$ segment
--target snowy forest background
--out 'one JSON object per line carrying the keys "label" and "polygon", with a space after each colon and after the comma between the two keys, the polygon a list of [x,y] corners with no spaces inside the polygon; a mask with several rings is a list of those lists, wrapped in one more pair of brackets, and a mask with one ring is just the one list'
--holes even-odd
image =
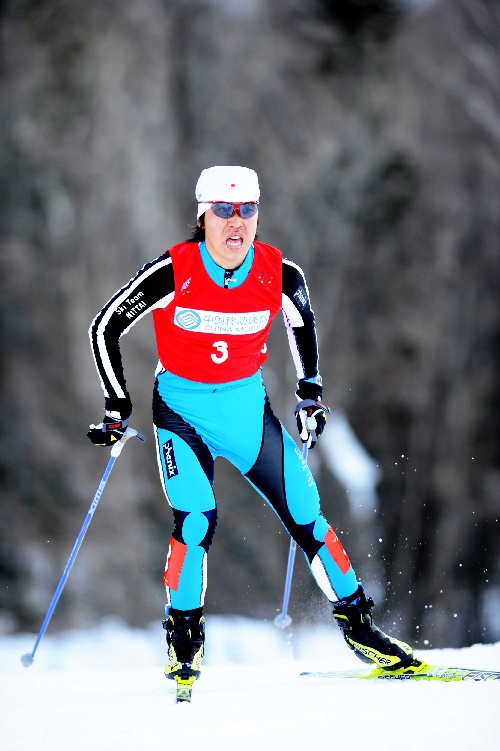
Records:
{"label": "snowy forest background", "polygon": [[[85,436],[88,424],[102,419],[102,396],[88,345],[87,326],[102,304],[146,262],[185,237],[195,217],[194,186],[201,169],[214,164],[242,164],[258,170],[262,193],[260,236],[304,267],[317,319],[325,400],[333,408],[331,426],[348,424],[371,460],[376,489],[347,481],[333,459],[341,438],[332,428],[310,456],[326,515],[342,539],[359,574],[378,603],[377,622],[418,646],[457,647],[500,639],[499,265],[500,243],[500,2],[496,0],[275,0],[1,0],[0,5],[0,238],[1,242],[0,633],[38,630],[105,466],[108,452],[94,448]],[[133,425],[148,436],[147,444],[129,443],[112,474],[50,628],[87,627],[112,614],[137,627],[161,618],[165,598],[161,580],[172,522],[157,474],[150,410],[156,356],[151,322],[142,322],[122,342],[127,379],[134,403]],[[210,557],[206,613],[272,618],[280,608],[289,541],[271,510],[223,459],[216,464],[220,520]],[[281,319],[273,327],[265,378],[274,408],[294,436],[295,375]],[[332,617],[299,556],[290,606],[294,621],[324,624]]]}

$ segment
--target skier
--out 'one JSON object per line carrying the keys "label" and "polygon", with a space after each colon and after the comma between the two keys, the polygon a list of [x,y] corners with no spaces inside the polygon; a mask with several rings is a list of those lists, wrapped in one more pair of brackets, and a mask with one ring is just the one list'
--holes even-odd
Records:
{"label": "skier", "polygon": [[267,356],[266,340],[273,318],[282,310],[298,378],[296,416],[301,441],[312,449],[324,429],[328,408],[322,402],[322,382],[319,374],[315,320],[303,271],[277,249],[256,239],[260,193],[257,173],[241,166],[216,166],[203,170],[196,185],[197,223],[190,239],[174,246],[147,264],[104,305],[89,329],[92,350],[105,397],[104,421],[89,428],[88,436],[95,445],[110,446],[124,435],[133,408],[124,376],[118,339],[147,314],[153,315],[159,360],[153,394],[153,411],[158,463],[164,490],[175,520],[163,579],[168,594],[165,625],[168,650],[166,677],[193,681],[200,674],[205,638],[203,611],[207,556],[217,524],[217,507],[213,489],[215,457],[222,456],[230,460],[273,508],[284,526],[303,551],[316,581],[332,605],[333,615],[347,643],[359,658],[393,672],[413,661],[412,647],[380,631],[372,622],[373,599],[367,597],[336,534],[321,513],[317,486],[295,443],[272,411],[260,371]]}

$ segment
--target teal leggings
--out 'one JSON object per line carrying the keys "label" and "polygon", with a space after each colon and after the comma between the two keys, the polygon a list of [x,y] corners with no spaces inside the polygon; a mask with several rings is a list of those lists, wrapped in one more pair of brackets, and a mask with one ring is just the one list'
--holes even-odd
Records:
{"label": "teal leggings", "polygon": [[215,458],[222,455],[232,463],[272,507],[288,532],[303,551],[316,581],[330,601],[349,596],[357,589],[356,576],[343,547],[321,512],[317,487],[310,471],[295,443],[272,411],[260,373],[245,379],[225,384],[205,384],[193,383],[164,372],[158,375],[153,395],[153,416],[156,432],[158,463],[165,493],[174,513],[174,525],[164,578],[169,604],[177,609],[190,610],[203,605],[206,586],[206,569],[207,555],[217,525],[217,506],[213,488]]}

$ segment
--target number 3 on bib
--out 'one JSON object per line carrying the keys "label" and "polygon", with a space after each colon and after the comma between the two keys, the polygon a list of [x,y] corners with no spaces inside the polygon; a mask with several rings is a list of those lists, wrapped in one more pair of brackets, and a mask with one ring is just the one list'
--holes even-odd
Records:
{"label": "number 3 on bib", "polygon": [[216,349],[219,354],[211,353],[211,358],[214,363],[220,364],[224,362],[224,361],[228,359],[228,347],[227,342],[223,341],[216,341],[212,346]]}
{"label": "number 3 on bib", "polygon": [[[213,343],[212,347],[217,350],[218,354],[212,353],[211,356],[212,361],[217,364],[221,364],[227,360],[229,355],[228,352],[228,346],[227,342],[221,340]],[[264,355],[267,351],[267,345],[265,342],[260,352]]]}

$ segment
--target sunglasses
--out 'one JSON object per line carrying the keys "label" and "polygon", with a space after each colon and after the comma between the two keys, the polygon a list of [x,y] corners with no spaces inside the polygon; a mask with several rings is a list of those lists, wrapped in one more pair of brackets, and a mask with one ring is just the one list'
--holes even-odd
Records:
{"label": "sunglasses", "polygon": [[248,219],[254,216],[258,210],[258,203],[254,202],[238,203],[210,202],[212,211],[218,218],[228,219],[234,216],[237,212],[241,218]]}

